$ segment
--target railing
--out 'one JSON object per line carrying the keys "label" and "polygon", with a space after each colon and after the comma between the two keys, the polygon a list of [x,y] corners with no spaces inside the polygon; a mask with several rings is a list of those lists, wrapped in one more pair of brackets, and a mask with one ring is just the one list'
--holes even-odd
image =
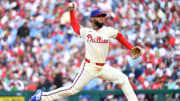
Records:
{"label": "railing", "polygon": [[[69,101],[79,101],[79,95],[92,95],[93,97],[93,101],[100,101],[100,96],[103,95],[113,94],[116,95],[123,95],[123,92],[120,90],[106,91],[108,90],[102,91],[95,90],[92,90],[88,91],[82,91],[79,93],[75,95],[69,97],[68,100]],[[157,94],[157,101],[165,101],[164,93],[165,94],[175,94],[179,93],[180,95],[180,89],[174,90],[163,89],[159,90],[136,90],[135,93],[138,94]]]}
{"label": "railing", "polygon": [[[29,101],[29,99],[34,92],[30,91],[26,91],[20,92],[22,91],[12,92],[4,91],[0,91],[0,101]],[[106,91],[108,90],[103,91],[95,90],[91,90],[87,91],[82,91],[79,93],[75,95],[68,97],[68,101],[80,101],[79,98],[80,95],[91,95],[93,97],[93,101],[100,101],[100,96],[103,95],[113,94],[116,95],[123,95],[123,92],[120,90]],[[157,101],[165,101],[164,94],[172,94],[179,93],[180,95],[180,89],[172,90],[165,89],[161,89],[159,90],[139,90],[135,91],[137,95],[138,94],[157,94]],[[4,99],[6,100],[3,100]]]}

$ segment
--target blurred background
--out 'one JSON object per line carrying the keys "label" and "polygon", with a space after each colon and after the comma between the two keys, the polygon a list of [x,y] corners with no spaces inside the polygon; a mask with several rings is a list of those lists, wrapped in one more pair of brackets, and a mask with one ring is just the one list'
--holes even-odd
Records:
{"label": "blurred background", "polygon": [[[70,24],[69,13],[67,8],[70,0],[0,0],[0,91],[36,91],[37,89],[50,90],[71,84],[78,72],[85,53],[84,44],[82,39],[74,33]],[[143,55],[135,60],[131,58],[129,51],[116,40],[112,38],[110,45],[110,52],[107,59],[107,63],[115,68],[119,69],[127,75],[132,85],[135,90],[158,89],[180,89],[180,0],[73,0],[76,5],[76,11],[75,9],[77,19],[81,26],[88,27],[92,27],[89,18],[89,14],[93,9],[98,8],[107,13],[107,16],[105,20],[105,25],[117,28],[131,44],[143,47]],[[101,90],[112,90],[119,89],[119,86],[108,81],[98,79],[94,79],[82,90],[88,90],[92,89]],[[120,96],[109,95],[101,97],[102,101],[123,101],[124,97]],[[151,101],[147,99],[153,99],[152,95],[147,97],[144,93],[137,96],[142,101]],[[87,96],[82,96],[83,101],[91,100],[91,98]],[[174,99],[180,99],[179,95],[175,96],[170,96]]]}

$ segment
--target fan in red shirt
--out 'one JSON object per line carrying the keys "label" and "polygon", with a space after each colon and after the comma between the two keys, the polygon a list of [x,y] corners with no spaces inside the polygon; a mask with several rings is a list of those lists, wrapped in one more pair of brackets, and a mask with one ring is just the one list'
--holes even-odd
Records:
{"label": "fan in red shirt", "polygon": [[160,79],[159,78],[155,78],[155,81],[152,85],[152,89],[159,89],[161,84],[160,83]]}
{"label": "fan in red shirt", "polygon": [[154,75],[155,73],[155,69],[154,71],[153,67],[151,63],[148,63],[146,66],[147,69],[144,71],[144,73],[146,76],[150,75]]}
{"label": "fan in red shirt", "polygon": [[145,61],[143,62],[147,64],[148,63],[151,63],[154,67],[154,56],[151,52],[150,54],[150,47],[146,47],[145,50],[145,51],[142,56],[143,60]]}

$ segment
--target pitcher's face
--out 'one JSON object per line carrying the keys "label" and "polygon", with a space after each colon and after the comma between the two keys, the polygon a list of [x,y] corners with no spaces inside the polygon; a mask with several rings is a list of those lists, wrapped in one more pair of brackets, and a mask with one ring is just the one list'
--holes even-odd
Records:
{"label": "pitcher's face", "polygon": [[92,22],[95,27],[100,28],[104,25],[104,19],[105,17],[100,15],[99,16],[93,17],[91,19]]}
{"label": "pitcher's face", "polygon": [[91,18],[92,22],[95,21],[99,22],[100,23],[104,23],[104,19],[105,17],[100,15],[99,16],[93,17]]}

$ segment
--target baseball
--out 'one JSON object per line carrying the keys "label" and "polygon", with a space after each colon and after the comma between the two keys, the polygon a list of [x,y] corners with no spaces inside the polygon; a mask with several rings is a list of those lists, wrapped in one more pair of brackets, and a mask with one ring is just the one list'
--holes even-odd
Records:
{"label": "baseball", "polygon": [[70,7],[74,7],[74,5],[71,1],[71,4],[70,2],[68,6]]}

